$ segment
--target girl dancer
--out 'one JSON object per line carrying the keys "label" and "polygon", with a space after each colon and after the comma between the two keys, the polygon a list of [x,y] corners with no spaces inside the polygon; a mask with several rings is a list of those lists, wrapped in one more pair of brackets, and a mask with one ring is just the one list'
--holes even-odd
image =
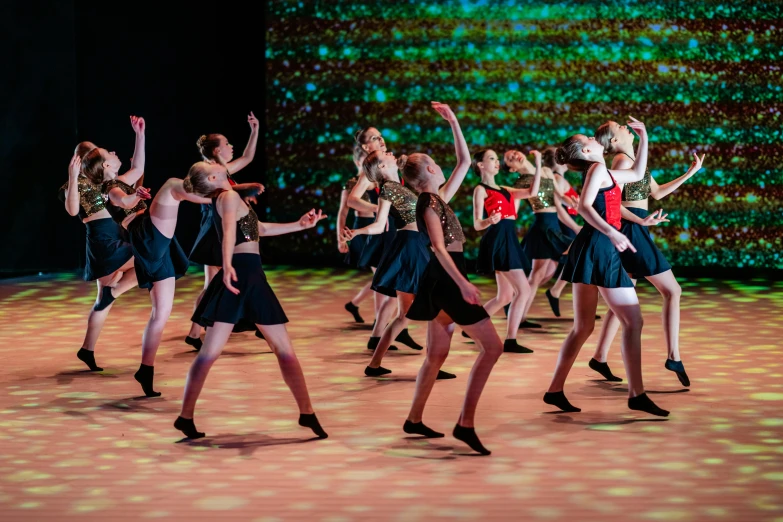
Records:
{"label": "girl dancer", "polygon": [[[86,245],[86,261],[84,273],[84,281],[96,281],[98,292],[95,305],[91,308],[87,321],[87,329],[82,346],[76,356],[87,365],[92,372],[104,370],[96,364],[94,355],[95,345],[112,305],[108,298],[102,299],[104,292],[110,293],[113,298],[117,298],[126,291],[136,286],[137,282],[133,266],[133,255],[130,245],[122,238],[122,230],[112,219],[105,207],[105,203],[99,186],[92,183],[82,174],[82,157],[97,147],[92,142],[81,142],[77,146],[69,166],[69,180],[60,190],[60,196],[68,213],[73,216],[79,215],[86,227],[87,236]],[[132,119],[132,125],[137,134],[136,146],[143,145],[143,123]],[[141,125],[141,138],[139,138],[139,125]]]}
{"label": "girl dancer", "polygon": [[[360,240],[346,242],[342,237],[344,227],[345,228],[349,212],[348,201],[350,194],[358,180],[358,175],[350,178],[342,188],[337,223],[337,231],[338,251],[346,255],[345,263],[358,266],[364,242]],[[346,311],[352,314],[356,323],[364,323],[364,319],[360,316],[358,305],[372,293],[370,280],[361,289],[345,306]],[[354,210],[355,215],[353,229],[360,228],[374,223],[373,212]],[[361,161],[365,155],[364,150],[360,148],[354,148],[353,159],[358,171],[361,172]],[[370,202],[370,193],[375,191],[368,191],[361,197],[363,201]]]}
{"label": "girl dancer", "polygon": [[[233,147],[224,135],[218,134],[202,135],[197,141],[197,146],[201,155],[204,160],[220,164],[228,170],[229,175],[229,183],[238,190],[247,189],[254,187],[259,184],[244,184],[238,185],[230,176],[244,168],[253,161],[256,150],[259,131],[259,122],[252,112],[247,116],[251,131],[249,140],[241,157],[233,159]],[[204,266],[205,279],[203,288],[196,300],[194,310],[203,297],[204,293],[210,282],[222,265],[221,250],[214,227],[212,223],[211,205],[207,204],[201,206],[201,223],[200,230],[189,257],[190,261]],[[201,349],[202,343],[200,338],[201,328],[194,322],[185,340],[186,344],[193,346],[197,350]]]}
{"label": "girl dancer", "polygon": [[[420,278],[429,261],[428,243],[426,237],[418,231],[416,220],[416,204],[418,197],[409,189],[400,184],[397,162],[393,154],[389,152],[376,151],[369,154],[363,164],[363,171],[369,181],[380,186],[379,207],[374,224],[356,230],[344,229],[343,240],[349,240],[356,236],[365,234],[372,235],[382,234],[390,215],[394,221],[396,232],[392,243],[383,255],[373,278],[372,289],[381,294],[397,298],[397,314],[385,328],[374,353],[372,361],[365,369],[365,375],[378,377],[392,372],[380,366],[383,358],[392,341],[406,328],[409,320],[405,317],[418,290]],[[440,371],[439,378],[455,378],[455,375]],[[423,349],[419,346],[415,349]]]}
{"label": "girl dancer", "polygon": [[[382,234],[368,236],[358,264],[360,268],[370,267],[375,271],[384,252],[389,248],[394,237],[395,228],[394,221],[389,219],[385,230]],[[383,331],[391,319],[394,312],[395,301],[388,296],[375,292],[375,303],[376,319],[367,346],[368,350],[375,350],[379,343]],[[386,152],[386,144],[380,132],[374,126],[357,132],[354,145],[355,156],[364,159],[366,155],[376,151]],[[357,182],[352,190],[348,200],[349,207],[361,211],[378,211],[377,192],[372,202],[363,201],[362,196],[368,192],[373,186],[364,172],[360,171]],[[407,328],[402,330],[395,340],[414,349],[423,349],[410,337]],[[391,346],[389,350],[397,350],[396,346]]]}
{"label": "girl dancer", "polygon": [[310,428],[320,438],[326,438],[327,434],[320,426],[312,407],[302,371],[285,327],[287,318],[267,280],[262,268],[258,242],[260,236],[276,236],[314,227],[324,217],[320,211],[311,210],[298,221],[289,223],[261,223],[252,209],[232,189],[223,166],[199,162],[192,166],[184,183],[185,191],[203,196],[211,196],[215,206],[213,216],[223,251],[223,268],[213,280],[193,316],[193,321],[208,328],[203,347],[191,366],[186,383],[181,413],[173,425],[191,439],[203,437],[204,433],[197,431],[193,419],[195,406],[210,369],[221,352],[232,330],[243,331],[260,329],[276,356],[285,381],[293,393],[300,411],[299,425]]}
{"label": "girl dancer", "polygon": [[[166,181],[148,208],[144,201],[150,198],[148,189],[141,187],[134,189],[133,185],[143,173],[145,160],[144,143],[144,120],[138,117],[137,145],[130,170],[121,176],[117,174],[122,164],[116,155],[98,147],[85,156],[85,173],[94,184],[102,183],[102,192],[108,199],[106,207],[113,218],[127,230],[134,256],[134,264],[139,287],[149,289],[152,306],[151,315],[142,337],[142,359],[140,367],[134,377],[141,385],[146,397],[156,397],[162,394],[153,390],[155,356],[159,346],[163,330],[171,311],[175,289],[175,280],[184,275],[188,266],[188,259],[174,236],[179,204],[182,200],[204,203],[210,200],[185,193],[181,180],[173,178]],[[115,297],[109,292],[104,292],[101,302],[109,305]]]}
{"label": "girl dancer", "polygon": [[620,189],[618,183],[630,183],[642,179],[647,164],[648,142],[644,124],[632,118],[628,125],[641,137],[636,157],[631,169],[609,170],[605,166],[602,145],[593,138],[578,134],[565,140],[557,152],[557,162],[583,172],[584,182],[578,211],[587,222],[570,247],[563,278],[573,283],[574,326],[562,346],[551,384],[543,400],[567,412],[582,411],[569,403],[563,391],[566,378],[582,346],[593,331],[598,292],[623,324],[622,347],[623,357],[629,379],[629,408],[667,417],[669,412],[658,407],[644,392],[641,363],[641,331],[643,322],[640,308],[633,284],[620,263],[620,253],[628,249],[635,250],[629,239],[620,232]]}
{"label": "girl dancer", "polygon": [[463,252],[464,234],[460,224],[448,203],[457,191],[470,166],[470,155],[457,119],[448,105],[432,102],[432,106],[451,126],[456,148],[457,165],[447,182],[440,167],[427,154],[419,153],[399,157],[398,164],[407,184],[420,194],[416,206],[416,217],[419,230],[429,239],[432,249],[430,260],[419,284],[419,290],[406,317],[413,320],[428,321],[427,342],[427,356],[418,374],[412,407],[403,428],[406,433],[434,437],[444,436],[422,424],[422,414],[440,368],[448,354],[455,321],[473,338],[481,351],[471,371],[461,414],[452,435],[483,455],[491,454],[481,443],[474,429],[475,411],[479,399],[493,366],[502,353],[502,344],[486,311],[482,306],[478,289],[467,280]]}
{"label": "girl dancer", "polygon": [[516,338],[530,295],[530,286],[524,271],[530,271],[531,266],[517,239],[515,222],[517,217],[515,199],[526,199],[538,192],[541,169],[540,152],[532,151],[536,159],[536,172],[531,186],[524,189],[501,187],[496,184],[495,178],[500,168],[500,161],[494,150],[483,150],[473,156],[473,172],[480,177],[481,182],[473,191],[473,218],[474,228],[478,231],[487,229],[480,242],[477,271],[482,274],[495,274],[498,291],[496,296],[486,303],[484,307],[490,317],[502,307],[511,303],[507,319],[507,329],[503,352],[532,353],[531,349],[518,345]]}
{"label": "girl dancer", "polygon": [[[684,175],[664,185],[658,185],[647,170],[641,181],[624,184],[622,191],[622,224],[621,231],[631,242],[636,250],[622,252],[620,256],[623,266],[631,277],[635,286],[638,277],[645,277],[660,293],[663,298],[662,320],[668,352],[665,368],[675,373],[683,386],[689,386],[690,382],[680,357],[679,348],[680,300],[681,288],[673,275],[671,267],[653,241],[646,227],[668,221],[661,209],[649,215],[649,197],[659,200],[670,194],[701,169],[704,156],[700,158],[694,153],[694,161]],[[599,127],[596,133],[596,140],[600,142],[606,153],[615,153],[613,168],[620,169],[629,168],[633,161],[633,134],[624,126],[610,120]],[[623,380],[613,375],[606,361],[607,355],[620,324],[614,313],[610,310],[603,325],[595,353],[589,366],[610,381]]]}

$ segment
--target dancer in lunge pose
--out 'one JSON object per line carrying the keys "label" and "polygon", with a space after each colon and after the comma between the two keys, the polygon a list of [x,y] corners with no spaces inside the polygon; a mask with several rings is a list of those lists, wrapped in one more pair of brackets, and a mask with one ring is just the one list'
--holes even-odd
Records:
{"label": "dancer in lunge pose", "polygon": [[476,342],[480,352],[470,374],[462,410],[452,435],[483,455],[491,454],[481,443],[474,428],[476,406],[493,366],[502,353],[503,345],[486,311],[482,306],[479,291],[467,279],[463,251],[464,235],[461,225],[448,203],[457,191],[470,167],[471,158],[457,119],[448,105],[432,102],[433,107],[451,126],[456,148],[457,164],[447,182],[440,167],[427,154],[417,153],[399,157],[398,164],[407,185],[420,194],[416,206],[418,230],[430,240],[432,250],[430,260],[419,284],[419,291],[407,314],[409,320],[428,321],[426,358],[418,374],[412,407],[403,428],[406,433],[422,435],[426,437],[440,437],[444,435],[427,427],[422,421],[423,412],[440,368],[448,355],[455,322]]}
{"label": "dancer in lunge pose", "polygon": [[[532,350],[518,344],[516,338],[531,291],[525,272],[531,270],[531,265],[516,236],[516,200],[529,198],[538,192],[541,169],[540,152],[532,151],[536,159],[535,175],[531,185],[523,189],[501,187],[494,180],[500,169],[500,161],[494,150],[483,150],[473,155],[473,171],[482,181],[473,191],[473,224],[477,231],[487,230],[480,240],[477,268],[478,273],[495,276],[497,283],[497,295],[483,305],[490,317],[503,307],[510,304],[507,320],[507,328],[503,352],[532,353]],[[511,161],[521,162],[522,154],[516,150],[507,156]]]}
{"label": "dancer in lunge pose", "polygon": [[643,321],[635,289],[620,261],[620,253],[628,249],[635,250],[629,239],[620,232],[620,189],[618,184],[640,181],[645,173],[648,155],[648,140],[644,124],[633,118],[627,125],[639,134],[640,141],[635,160],[631,169],[608,170],[604,162],[603,146],[593,138],[578,134],[565,140],[557,152],[557,162],[568,166],[573,170],[583,172],[583,188],[579,204],[579,212],[586,222],[571,246],[563,277],[573,284],[574,326],[562,345],[550,387],[544,397],[544,402],[568,412],[582,411],[570,404],[563,391],[567,376],[582,346],[593,331],[598,292],[623,324],[622,347],[623,357],[629,381],[628,408],[666,417],[670,412],[657,407],[644,391],[641,362],[641,333]]}
{"label": "dancer in lunge pose", "polygon": [[[127,230],[134,257],[134,266],[139,286],[149,289],[152,306],[151,314],[142,339],[142,358],[140,367],[134,376],[148,397],[161,396],[153,388],[155,356],[172,307],[175,289],[175,280],[186,273],[188,265],[187,257],[174,236],[180,201],[187,200],[196,203],[204,203],[210,200],[186,193],[182,187],[182,180],[173,178],[166,181],[153,200],[149,209],[144,201],[151,198],[148,189],[141,187],[134,189],[134,185],[144,172],[145,157],[144,144],[144,120],[138,117],[133,125],[137,130],[136,148],[130,170],[122,175],[117,175],[122,163],[115,154],[98,147],[85,156],[84,165],[85,174],[95,185],[102,183],[102,192],[108,200],[106,208],[114,219]],[[116,298],[111,292],[104,292],[100,303],[107,305]]]}
{"label": "dancer in lunge pose", "polygon": [[[105,203],[100,186],[92,183],[82,172],[82,158],[97,146],[90,142],[81,142],[77,146],[69,166],[69,181],[60,188],[59,195],[70,215],[80,217],[86,228],[86,260],[84,274],[84,281],[96,281],[98,290],[95,304],[91,308],[87,320],[87,329],[82,346],[77,353],[77,357],[88,366],[91,371],[102,371],[95,361],[94,352],[98,338],[112,305],[108,298],[102,299],[104,292],[110,293],[115,299],[138,284],[133,267],[133,255],[130,245],[123,237],[122,230],[112,219],[105,207]],[[132,119],[134,130],[143,133],[143,123]]]}
{"label": "dancer in lunge pose", "polygon": [[[260,185],[255,183],[238,184],[230,177],[253,162],[256,150],[259,131],[259,122],[251,110],[247,118],[251,133],[243,154],[234,160],[233,147],[224,135],[216,134],[202,135],[197,141],[197,146],[200,154],[204,160],[222,165],[228,170],[230,184],[237,190],[256,188],[260,192]],[[201,223],[200,230],[189,256],[190,261],[204,266],[205,279],[203,288],[197,297],[194,310],[198,305],[209,283],[222,265],[221,250],[213,224],[211,209],[212,205],[201,205]],[[201,329],[197,324],[193,323],[189,332],[185,339],[186,344],[192,346],[198,351],[203,344],[200,338]]]}
{"label": "dancer in lunge pose", "polygon": [[[681,289],[672,272],[670,265],[653,241],[647,227],[668,221],[661,209],[649,214],[649,197],[659,200],[669,195],[702,168],[703,158],[694,153],[694,161],[684,175],[664,185],[658,185],[647,169],[641,181],[625,184],[622,189],[622,225],[620,230],[632,243],[636,251],[623,251],[620,256],[623,266],[635,284],[638,277],[645,277],[660,293],[663,298],[662,319],[668,354],[664,367],[675,373],[683,386],[690,387],[690,381],[685,371],[679,352],[680,301]],[[614,169],[628,168],[634,161],[633,143],[634,137],[627,127],[610,120],[596,130],[596,140],[600,142],[606,154],[616,154],[612,164]],[[610,310],[605,319],[594,356],[589,366],[610,381],[621,381],[622,379],[613,375],[606,361],[609,349],[620,325],[620,321]]]}
{"label": "dancer in lunge pose", "polygon": [[199,161],[192,166],[184,183],[185,191],[205,197],[211,197],[214,207],[213,216],[223,251],[223,266],[211,283],[193,315],[193,321],[208,328],[202,348],[192,364],[187,379],[180,416],[176,419],[174,426],[190,438],[204,437],[204,433],[197,431],[193,419],[196,404],[210,369],[222,351],[231,332],[260,329],[276,356],[284,379],[294,396],[300,411],[299,425],[310,428],[320,438],[327,438],[312,408],[303,373],[285,326],[288,320],[263,271],[258,242],[260,236],[275,236],[312,228],[325,216],[319,211],[311,210],[298,221],[289,223],[260,223],[255,213],[231,188],[224,167]]}

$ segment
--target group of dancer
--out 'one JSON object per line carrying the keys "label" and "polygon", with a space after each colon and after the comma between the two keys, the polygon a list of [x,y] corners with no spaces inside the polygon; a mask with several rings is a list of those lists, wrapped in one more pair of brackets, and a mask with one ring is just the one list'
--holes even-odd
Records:
{"label": "group of dancer", "polygon": [[[680,290],[665,259],[652,241],[646,227],[668,221],[661,210],[648,214],[648,199],[667,196],[702,167],[698,155],[686,174],[665,185],[655,184],[648,171],[648,139],[644,124],[632,118],[627,127],[608,121],[591,137],[575,134],[556,148],[531,152],[534,164],[519,150],[505,151],[502,162],[495,150],[483,150],[471,156],[457,118],[448,105],[432,101],[432,107],[451,126],[458,163],[448,178],[430,155],[419,153],[395,157],[375,127],[357,132],[354,159],[359,174],[344,186],[337,225],[339,249],[360,267],[373,269],[374,275],[345,307],[360,323],[359,303],[374,292],[375,320],[367,348],[375,352],[364,373],[375,378],[392,372],[380,365],[395,341],[421,351],[406,329],[409,321],[427,321],[426,355],[417,378],[413,401],[402,430],[425,437],[444,437],[423,423],[423,412],[436,380],[457,377],[442,370],[456,325],[475,342],[480,351],[470,373],[462,409],[452,434],[480,454],[490,455],[475,432],[475,409],[493,367],[503,353],[533,353],[516,342],[538,288],[557,275],[557,283],[545,293],[554,313],[559,316],[559,297],[567,281],[573,284],[574,326],[563,344],[545,402],[565,411],[579,411],[564,395],[565,380],[581,348],[594,329],[599,292],[609,307],[597,350],[589,365],[609,380],[617,381],[605,360],[616,330],[622,325],[622,352],[629,383],[628,408],[666,417],[669,412],[656,406],[644,391],[641,367],[642,316],[634,286],[637,277],[647,277],[661,293],[668,353],[665,365],[686,386],[690,385],[678,351]],[[233,332],[253,331],[268,342],[300,410],[299,425],[310,428],[319,439],[328,437],[314,413],[303,374],[286,329],[287,318],[263,272],[258,242],[260,237],[287,234],[313,227],[325,216],[314,208],[292,223],[260,223],[250,203],[264,188],[258,183],[237,184],[231,176],[254,160],[259,122],[250,114],[251,137],[242,157],[233,160],[233,146],[220,134],[202,136],[197,142],[203,160],[193,165],[184,179],[168,179],[154,197],[142,185],[145,162],[145,121],[131,116],[137,142],[129,171],[119,176],[121,163],[115,154],[86,141],[78,144],[61,194],[68,213],[80,216],[88,229],[85,280],[97,280],[98,296],[89,316],[85,340],[77,355],[92,371],[99,371],[94,355],[96,341],[114,300],[134,285],[149,289],[152,308],[142,339],[142,362],[135,376],[147,397],[160,396],[153,388],[155,355],[172,306],[176,280],[184,274],[190,261],[205,265],[205,286],[196,303],[186,342],[199,351],[187,376],[181,413],[173,425],[190,438],[204,437],[193,421],[196,404],[210,369]],[[473,191],[473,225],[482,234],[477,271],[495,275],[498,294],[483,305],[478,290],[468,279],[464,254],[465,233],[450,205],[471,167],[482,182]],[[189,260],[173,235],[181,200],[202,205],[202,228]],[[515,223],[521,199],[526,199],[535,213],[535,222],[520,244]],[[505,341],[501,340],[490,318],[508,304]],[[583,173],[581,197],[564,178],[566,169]],[[511,186],[502,186],[495,180],[502,169],[519,177]],[[345,227],[350,207],[357,212],[353,228]],[[604,157],[607,153],[616,154],[609,170]],[[640,139],[635,152],[633,129]],[[582,226],[573,219],[578,214],[585,221]]]}

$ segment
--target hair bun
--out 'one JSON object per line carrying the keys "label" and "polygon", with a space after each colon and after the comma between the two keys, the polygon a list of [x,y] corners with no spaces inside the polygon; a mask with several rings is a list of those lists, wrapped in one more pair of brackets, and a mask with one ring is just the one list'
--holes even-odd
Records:
{"label": "hair bun", "polygon": [[204,144],[207,139],[207,136],[205,135],[201,135],[198,139],[196,143],[197,147],[201,150],[203,149]]}
{"label": "hair bun", "polygon": [[555,153],[555,160],[558,164],[562,165],[566,165],[567,161],[565,152],[562,147],[558,147]]}
{"label": "hair bun", "polygon": [[401,154],[397,160],[397,163],[398,169],[403,170],[405,167],[408,161],[408,156],[404,154],[402,156]]}

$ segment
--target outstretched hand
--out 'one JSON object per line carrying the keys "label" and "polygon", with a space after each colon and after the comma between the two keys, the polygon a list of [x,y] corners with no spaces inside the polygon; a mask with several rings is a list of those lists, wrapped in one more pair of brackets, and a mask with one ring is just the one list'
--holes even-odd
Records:
{"label": "outstretched hand", "polygon": [[631,116],[629,116],[630,121],[627,122],[627,126],[635,131],[639,137],[646,136],[646,128],[644,123]]}
{"label": "outstretched hand", "polygon": [[450,107],[446,104],[440,103],[441,102],[432,101],[431,104],[433,109],[434,109],[446,120],[451,123],[457,121],[456,116]]}
{"label": "outstretched hand", "polygon": [[643,219],[643,226],[656,226],[661,223],[668,222],[670,221],[667,218],[668,214],[663,213],[662,209],[659,209]]}
{"label": "outstretched hand", "polygon": [[251,131],[257,131],[259,127],[259,123],[258,119],[254,116],[253,112],[251,111],[248,116],[248,122],[251,128]]}
{"label": "outstretched hand", "polygon": [[703,154],[701,158],[699,158],[698,154],[694,153],[693,156],[694,156],[694,160],[691,165],[689,170],[693,172],[694,173],[698,171],[702,168],[702,164],[706,154],[707,153]]}
{"label": "outstretched hand", "polygon": [[150,189],[142,187],[138,187],[135,194],[138,198],[143,200],[147,200],[151,199]]}
{"label": "outstretched hand", "polygon": [[69,166],[69,175],[70,179],[76,179],[81,171],[81,167],[82,163],[81,159],[78,154],[74,154],[74,155],[70,161]]}
{"label": "outstretched hand", "polygon": [[132,127],[134,131],[138,134],[144,134],[145,130],[145,122],[144,118],[131,115],[130,118]]}
{"label": "outstretched hand", "polygon": [[328,217],[321,212],[323,211],[319,209],[316,213],[315,209],[311,209],[311,210],[300,218],[299,222],[300,226],[304,229],[312,228],[321,220]]}

